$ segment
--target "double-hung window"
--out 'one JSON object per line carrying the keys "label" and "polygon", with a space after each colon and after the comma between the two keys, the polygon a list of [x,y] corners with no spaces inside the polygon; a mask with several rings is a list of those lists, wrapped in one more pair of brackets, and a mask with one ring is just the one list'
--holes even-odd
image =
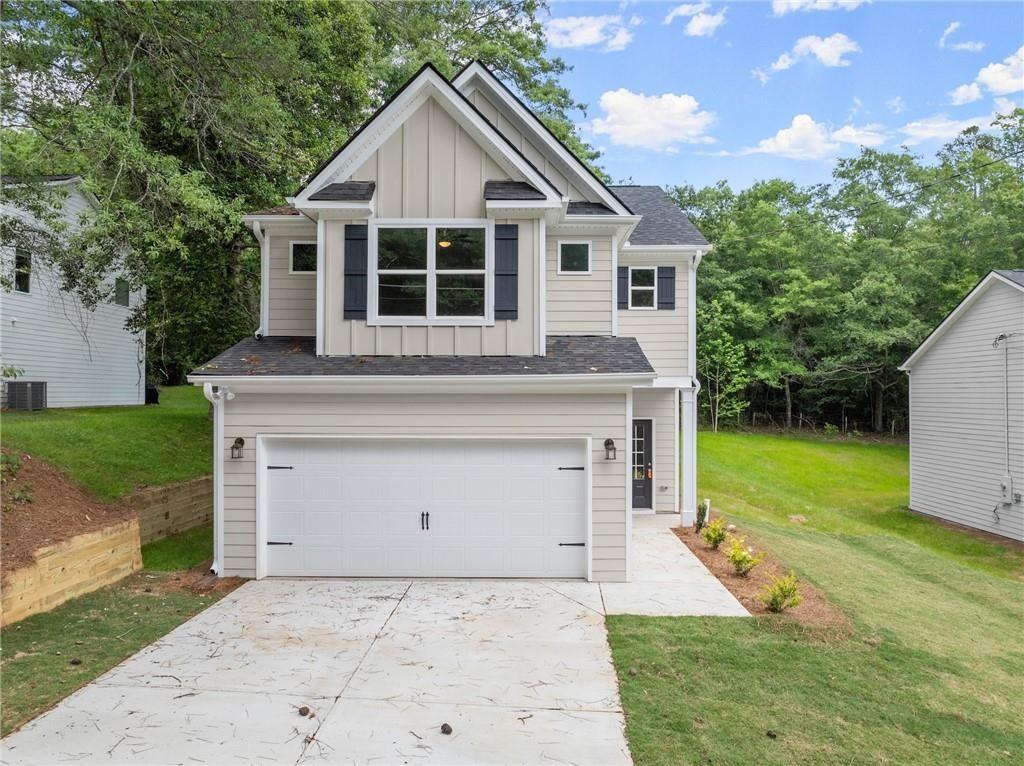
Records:
{"label": "double-hung window", "polygon": [[493,304],[492,227],[488,221],[455,221],[431,223],[381,222],[372,228],[371,258],[370,323],[381,324],[483,325],[493,322]]}
{"label": "double-hung window", "polygon": [[29,294],[31,287],[32,257],[30,252],[18,249],[15,253],[14,280],[14,291]]}
{"label": "double-hung window", "polygon": [[656,309],[656,304],[655,288],[656,284],[656,269],[652,267],[631,267],[629,275],[629,309]]}

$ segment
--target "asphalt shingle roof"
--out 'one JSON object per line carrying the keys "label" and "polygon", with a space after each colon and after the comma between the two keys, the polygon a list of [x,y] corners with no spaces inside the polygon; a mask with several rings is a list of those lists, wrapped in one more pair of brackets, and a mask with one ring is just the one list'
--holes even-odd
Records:
{"label": "asphalt shingle roof", "polygon": [[247,338],[193,371],[191,375],[214,376],[270,376],[291,375],[328,376],[364,376],[545,375],[654,374],[653,368],[635,338],[602,336],[547,336],[547,356],[344,356],[318,357],[315,352],[315,339],[310,337],[270,336],[261,339]]}
{"label": "asphalt shingle roof", "polygon": [[309,199],[313,201],[369,201],[373,196],[375,189],[375,181],[348,181],[341,183],[332,183],[326,185],[310,195]]}
{"label": "asphalt shingle roof", "polygon": [[298,216],[302,214],[290,204],[284,204],[270,208],[250,213],[248,215],[260,216],[267,215]]}
{"label": "asphalt shingle roof", "polygon": [[567,213],[571,215],[614,215],[615,212],[602,203],[597,203],[585,201],[569,201],[567,208]]}
{"label": "asphalt shingle roof", "polygon": [[630,185],[610,187],[634,214],[642,215],[642,219],[630,237],[629,241],[631,245],[665,245],[708,246],[708,242],[690,220],[660,186],[636,186]]}
{"label": "asphalt shingle roof", "polygon": [[545,195],[528,182],[505,180],[486,180],[484,188],[484,198],[490,200],[545,200]]}
{"label": "asphalt shingle roof", "polygon": [[995,273],[1011,281],[1020,286],[1024,287],[1024,269],[1015,269],[1013,270],[995,270]]}

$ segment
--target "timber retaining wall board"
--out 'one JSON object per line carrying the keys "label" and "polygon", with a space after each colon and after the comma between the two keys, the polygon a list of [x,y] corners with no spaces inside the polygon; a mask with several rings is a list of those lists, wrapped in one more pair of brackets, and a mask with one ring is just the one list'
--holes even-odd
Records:
{"label": "timber retaining wall board", "polygon": [[145,544],[211,522],[213,513],[213,477],[207,476],[198,479],[171,485],[142,489],[126,498],[126,503],[138,513],[141,543]]}
{"label": "timber retaining wall board", "polygon": [[35,551],[33,564],[5,574],[2,585],[0,625],[8,625],[36,613],[48,611],[70,599],[113,583],[140,569],[142,565],[139,536],[139,523],[134,519],[110,526],[98,531],[86,533]]}

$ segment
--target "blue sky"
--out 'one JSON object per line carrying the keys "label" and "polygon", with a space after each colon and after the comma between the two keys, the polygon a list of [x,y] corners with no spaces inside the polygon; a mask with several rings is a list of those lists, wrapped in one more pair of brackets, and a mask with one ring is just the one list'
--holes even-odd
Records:
{"label": "blue sky", "polygon": [[601,162],[614,179],[665,185],[688,183],[700,186],[724,179],[738,189],[759,179],[782,176],[804,184],[828,181],[836,158],[855,154],[861,144],[889,150],[905,145],[928,158],[947,139],[971,123],[987,125],[993,115],[1024,104],[1024,2],[866,2],[862,0],[777,0],[770,2],[687,3],[633,2],[553,2],[545,25],[550,51],[574,67],[562,80],[576,99],[589,105],[586,116],[577,115],[583,136],[604,152]]}

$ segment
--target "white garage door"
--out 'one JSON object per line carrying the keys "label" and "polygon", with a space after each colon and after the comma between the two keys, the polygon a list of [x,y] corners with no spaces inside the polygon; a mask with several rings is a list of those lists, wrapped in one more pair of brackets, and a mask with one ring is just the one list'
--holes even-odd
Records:
{"label": "white garage door", "polygon": [[560,577],[586,577],[586,496],[585,447],[581,441],[504,441],[280,439],[267,441],[267,492],[266,575],[287,576]]}

